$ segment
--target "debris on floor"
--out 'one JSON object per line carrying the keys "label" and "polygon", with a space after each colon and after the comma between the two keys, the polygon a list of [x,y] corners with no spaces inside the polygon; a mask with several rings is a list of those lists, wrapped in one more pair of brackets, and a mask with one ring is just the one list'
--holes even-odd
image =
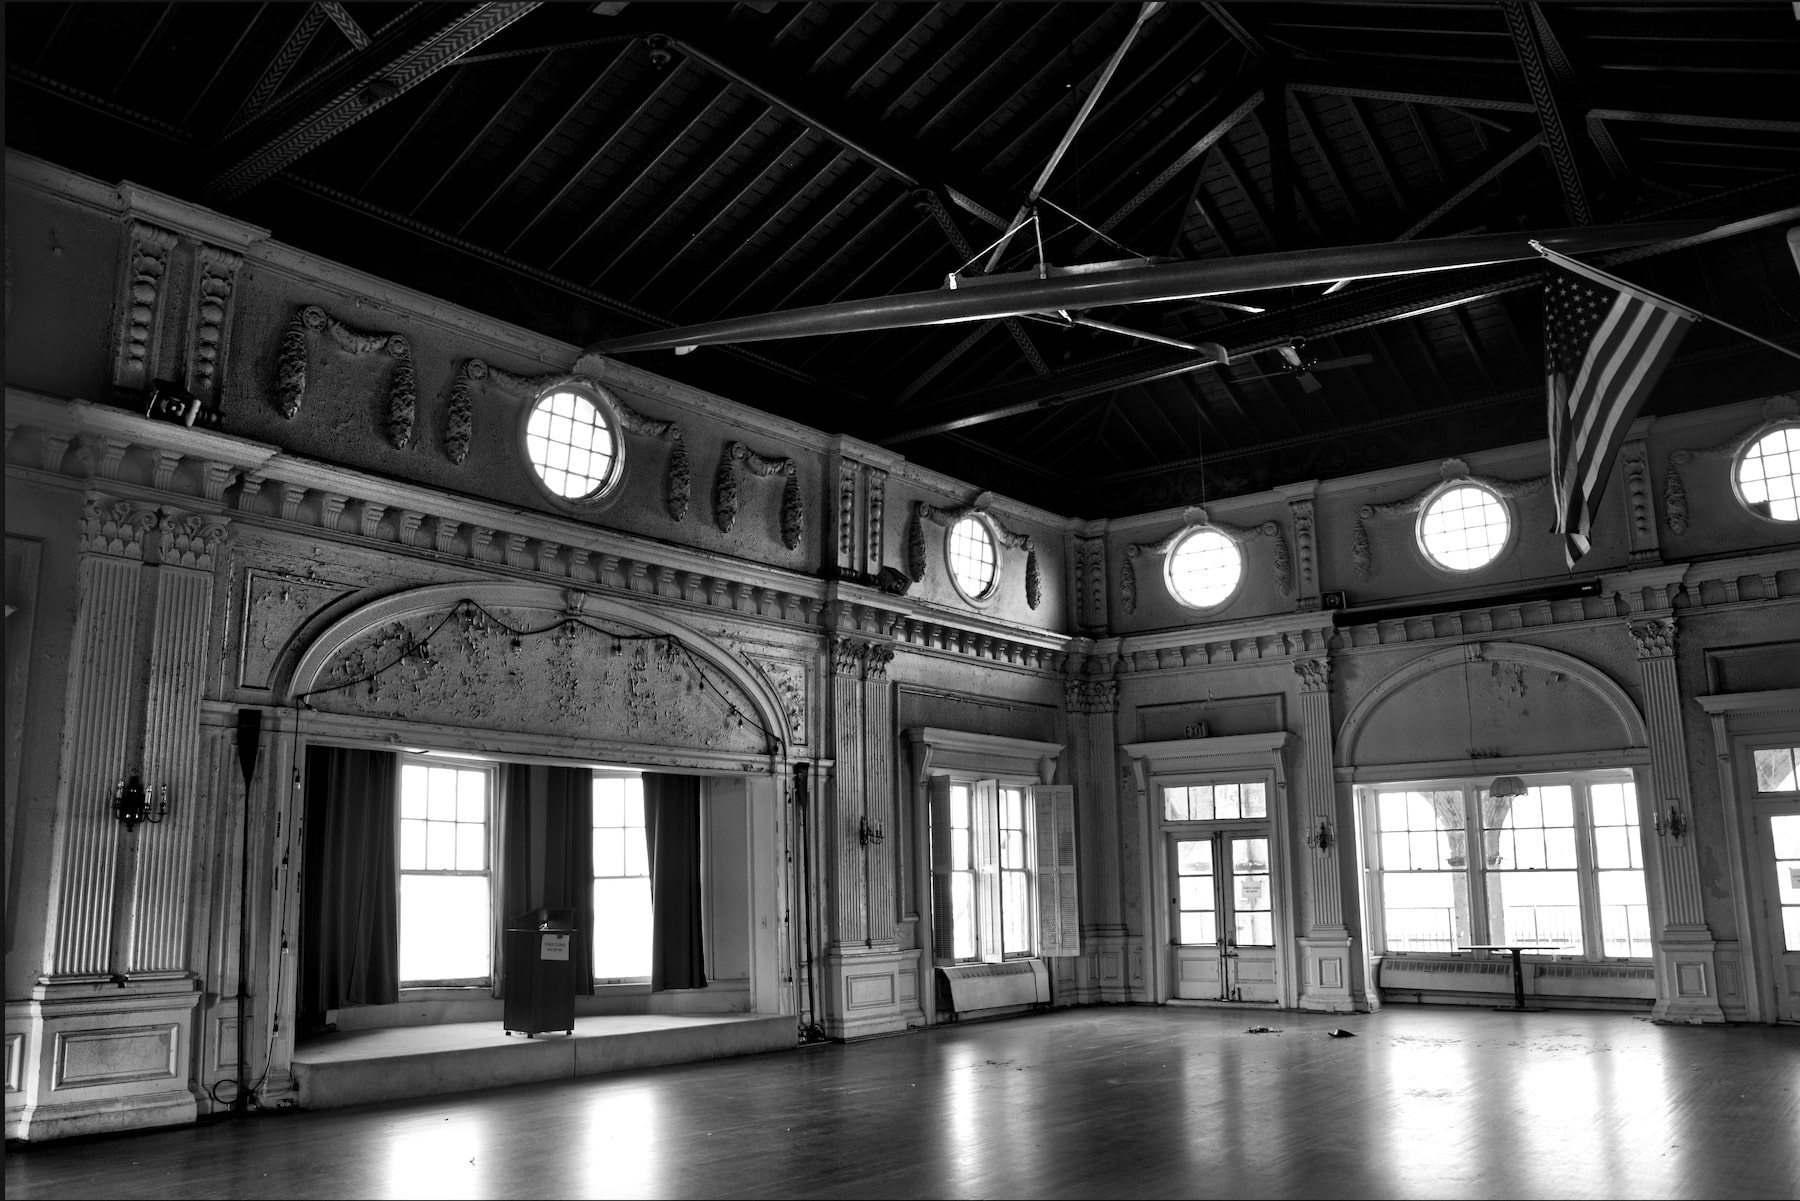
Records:
{"label": "debris on floor", "polygon": [[1276,1029],[1265,1026],[1254,1026],[1247,1029],[1246,1033],[1252,1034],[1273,1033],[1279,1033],[1283,1031]]}
{"label": "debris on floor", "polygon": [[1337,1038],[1348,1038],[1355,1037],[1354,1032],[1341,1028],[1334,1028],[1326,1033],[1328,1037]]}

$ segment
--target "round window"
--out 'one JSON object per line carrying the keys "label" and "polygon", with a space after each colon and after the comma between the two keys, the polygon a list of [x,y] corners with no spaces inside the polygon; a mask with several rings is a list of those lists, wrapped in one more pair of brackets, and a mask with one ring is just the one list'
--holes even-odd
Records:
{"label": "round window", "polygon": [[1764,434],[1747,447],[1736,464],[1734,479],[1741,500],[1753,512],[1760,516],[1783,522],[1800,522],[1800,425],[1782,425]]}
{"label": "round window", "polygon": [[555,496],[570,501],[583,501],[600,495],[613,480],[619,463],[618,444],[611,420],[602,407],[584,393],[568,388],[559,388],[543,396],[532,409],[525,427],[525,449],[541,483]]}
{"label": "round window", "polygon": [[1443,489],[1423,506],[1417,525],[1418,544],[1431,563],[1447,571],[1470,572],[1491,564],[1506,547],[1510,533],[1510,516],[1500,497],[1487,488],[1467,481]]}
{"label": "round window", "polygon": [[1166,582],[1172,594],[1181,604],[1194,608],[1207,609],[1221,606],[1234,595],[1242,578],[1243,564],[1242,552],[1237,543],[1215,528],[1197,527],[1179,539],[1171,549],[1165,563]]}
{"label": "round window", "polygon": [[977,515],[969,514],[953,523],[948,535],[946,556],[952,580],[963,595],[972,601],[984,599],[992,593],[998,574],[998,559],[996,541],[986,522]]}

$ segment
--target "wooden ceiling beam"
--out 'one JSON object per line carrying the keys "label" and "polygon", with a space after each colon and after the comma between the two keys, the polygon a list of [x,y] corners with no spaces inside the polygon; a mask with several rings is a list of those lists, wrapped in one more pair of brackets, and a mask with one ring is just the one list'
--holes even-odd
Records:
{"label": "wooden ceiling beam", "polygon": [[366,50],[353,53],[336,66],[325,68],[287,100],[272,105],[262,118],[248,124],[240,136],[219,147],[218,157],[227,164],[202,191],[208,202],[217,204],[238,196],[367,117],[523,18],[538,6],[536,0],[521,0],[511,3],[486,3],[471,7],[419,5],[407,10],[384,27]]}
{"label": "wooden ceiling beam", "polygon": [[407,211],[410,216],[418,216],[420,211],[456,172],[473,156],[491,134],[512,111],[521,99],[551,68],[552,56],[546,54],[531,64],[504,100],[494,106],[487,119],[472,135],[465,134],[451,143],[461,147],[426,189],[420,194]]}
{"label": "wooden ceiling beam", "polygon": [[1569,220],[1576,226],[1591,225],[1595,219],[1586,167],[1569,134],[1563,113],[1570,108],[1563,87],[1547,63],[1534,16],[1535,6],[1519,0],[1501,0],[1500,5],[1555,168]]}
{"label": "wooden ceiling beam", "polygon": [[[224,125],[224,136],[230,136],[260,113],[292,70],[325,22],[325,13],[316,3],[299,6],[298,18],[278,49],[230,119]],[[72,11],[81,6],[71,3],[67,7]]]}
{"label": "wooden ceiling beam", "polygon": [[593,170],[626,132],[663,97],[679,74],[679,70],[671,69],[654,76],[654,83],[644,94],[632,111],[614,124],[575,168],[566,172],[550,191],[549,199],[540,204],[529,220],[520,223],[504,249],[509,255],[538,225],[545,217],[564,201],[577,184]]}

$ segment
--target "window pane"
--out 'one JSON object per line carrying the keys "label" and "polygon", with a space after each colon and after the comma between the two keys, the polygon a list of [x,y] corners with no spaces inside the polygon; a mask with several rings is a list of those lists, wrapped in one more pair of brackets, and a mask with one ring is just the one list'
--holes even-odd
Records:
{"label": "window pane", "polygon": [[1184,876],[1178,878],[1178,900],[1179,908],[1185,911],[1210,911],[1215,907],[1212,876],[1208,875]]}
{"label": "window pane", "polygon": [[968,870],[970,866],[970,832],[966,829],[952,829],[951,834],[951,846],[952,870],[960,872]]}
{"label": "window pane", "polygon": [[[426,822],[422,820],[402,820],[401,825],[400,865],[403,870],[414,870],[423,869],[426,865]],[[421,806],[423,801],[421,793]]]}
{"label": "window pane", "polygon": [[631,826],[640,828],[644,826],[644,804],[641,777],[633,777],[624,781],[625,808],[626,823]]}
{"label": "window pane", "polygon": [[1651,953],[1648,929],[1648,914],[1643,871],[1606,871],[1598,874],[1598,895],[1601,917],[1603,954],[1615,957],[1648,957]]}
{"label": "window pane", "polygon": [[1025,839],[1023,831],[1003,830],[1001,834],[1001,868],[1006,869],[1024,869],[1027,865],[1025,859]]}
{"label": "window pane", "polygon": [[453,769],[430,767],[428,771],[428,817],[435,821],[454,821],[456,817],[456,778],[458,773]]}
{"label": "window pane", "polygon": [[1238,784],[1222,784],[1214,786],[1215,817],[1220,820],[1235,819],[1241,817],[1239,789]]}
{"label": "window pane", "polygon": [[617,778],[600,777],[595,780],[593,821],[596,827],[619,827],[624,824],[625,808],[623,781]]}
{"label": "window pane", "polygon": [[1272,946],[1274,942],[1272,931],[1272,916],[1267,912],[1245,913],[1239,912],[1236,916],[1236,943],[1241,946]]}
{"label": "window pane", "polygon": [[1212,786],[1193,786],[1189,791],[1189,815],[1192,820],[1211,820],[1215,818],[1214,790]]}
{"label": "window pane", "polygon": [[651,969],[652,907],[649,880],[645,877],[596,879],[594,885],[593,971],[596,979],[621,979],[649,976]]}
{"label": "window pane", "polygon": [[1381,855],[1381,866],[1385,869],[1393,871],[1403,871],[1409,869],[1412,865],[1409,852],[1410,844],[1410,835],[1401,830],[1400,832],[1384,832],[1380,835]]}
{"label": "window pane", "polygon": [[1002,788],[1000,792],[1001,810],[1001,826],[1006,829],[1023,830],[1024,826],[1023,807],[1023,790],[1015,788]]}
{"label": "window pane", "polygon": [[433,822],[427,822],[427,851],[425,867],[430,870],[454,870],[456,866],[456,825],[452,822]]}
{"label": "window pane", "polygon": [[402,874],[400,908],[400,975],[402,981],[483,979],[489,976],[491,939],[488,878],[484,876],[441,876]]}
{"label": "window pane", "polygon": [[486,828],[484,824],[457,823],[455,827],[457,839],[456,866],[459,871],[486,871]]}
{"label": "window pane", "polygon": [[1595,826],[1616,826],[1635,820],[1634,815],[1627,812],[1623,784],[1594,784],[1590,789],[1590,808]]}
{"label": "window pane", "polygon": [[1545,845],[1546,865],[1552,869],[1575,869],[1577,864],[1574,829],[1550,829],[1545,831]]}
{"label": "window pane", "polygon": [[1029,954],[1032,948],[1029,932],[1030,906],[1028,873],[1020,871],[1003,871],[1002,876],[1002,953],[1008,955]]}
{"label": "window pane", "polygon": [[1172,821],[1188,820],[1188,789],[1179,787],[1165,787],[1164,792],[1164,810],[1165,820]]}
{"label": "window pane", "polygon": [[1458,873],[1441,872],[1384,874],[1382,879],[1385,949],[1391,951],[1451,951],[1470,942],[1468,894],[1464,878]]}
{"label": "window pane", "polygon": [[1266,785],[1261,782],[1242,784],[1242,815],[1246,818],[1261,818],[1267,816]]}
{"label": "window pane", "polygon": [[647,876],[647,841],[642,825],[627,828],[625,836],[625,873],[630,876]]}
{"label": "window pane", "polygon": [[952,874],[951,883],[954,935],[953,940],[953,957],[959,960],[976,958],[975,927],[974,880],[971,872],[959,871]]}
{"label": "window pane", "polygon": [[1635,866],[1632,855],[1632,841],[1627,830],[1617,827],[1597,827],[1594,835],[1596,867],[1603,870],[1608,869],[1630,868]]}
{"label": "window pane", "polygon": [[1178,873],[1183,875],[1194,874],[1212,874],[1212,848],[1209,840],[1189,840],[1177,842],[1177,857]]}
{"label": "window pane", "polygon": [[1583,954],[1578,880],[1574,871],[1539,871],[1527,872],[1493,871],[1486,877],[1490,927],[1488,941],[1497,944],[1521,942],[1562,944],[1570,954]]}
{"label": "window pane", "polygon": [[1800,755],[1794,748],[1755,749],[1753,759],[1757,781],[1756,788],[1758,793],[1795,792],[1800,786],[1796,779],[1795,762]]}
{"label": "window pane", "polygon": [[1265,911],[1271,909],[1271,902],[1268,876],[1263,874],[1233,874],[1233,908],[1240,913],[1248,911]]}
{"label": "window pane", "polygon": [[1268,838],[1232,838],[1231,843],[1233,868],[1235,872],[1266,872],[1268,867]]}
{"label": "window pane", "polygon": [[401,818],[411,818],[422,819],[426,817],[426,772],[422,766],[407,765],[402,768],[401,779]]}
{"label": "window pane", "polygon": [[1179,941],[1185,945],[1212,945],[1217,943],[1217,931],[1216,914],[1209,912],[1191,912],[1185,911],[1180,914],[1179,933]]}
{"label": "window pane", "polygon": [[602,828],[594,830],[595,852],[593,869],[596,877],[613,877],[625,875],[625,830],[618,828]]}
{"label": "window pane", "polygon": [[970,824],[969,810],[970,806],[970,789],[965,785],[952,785],[950,792],[951,823],[953,829],[964,830],[968,829]]}
{"label": "window pane", "polygon": [[465,770],[457,772],[457,821],[462,822],[486,822],[486,772]]}

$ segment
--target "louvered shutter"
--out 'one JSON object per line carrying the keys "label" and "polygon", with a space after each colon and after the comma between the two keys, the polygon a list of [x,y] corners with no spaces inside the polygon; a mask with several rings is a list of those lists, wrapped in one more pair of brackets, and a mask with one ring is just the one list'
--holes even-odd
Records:
{"label": "louvered shutter", "polygon": [[1039,954],[1047,958],[1080,955],[1079,920],[1076,871],[1076,843],[1073,787],[1069,785],[1038,785],[1030,790],[1035,822],[1034,838],[1040,937]]}
{"label": "louvered shutter", "polygon": [[999,826],[998,815],[998,785],[996,780],[976,780],[971,789],[971,865],[974,869],[976,882],[977,948],[979,957],[986,962],[1000,962],[1002,958],[1001,915],[998,857]]}
{"label": "louvered shutter", "polygon": [[954,914],[952,883],[951,809],[950,804],[951,779],[947,776],[931,776],[928,781],[928,789],[932,884],[932,939],[934,962],[939,965],[949,965],[955,963]]}

